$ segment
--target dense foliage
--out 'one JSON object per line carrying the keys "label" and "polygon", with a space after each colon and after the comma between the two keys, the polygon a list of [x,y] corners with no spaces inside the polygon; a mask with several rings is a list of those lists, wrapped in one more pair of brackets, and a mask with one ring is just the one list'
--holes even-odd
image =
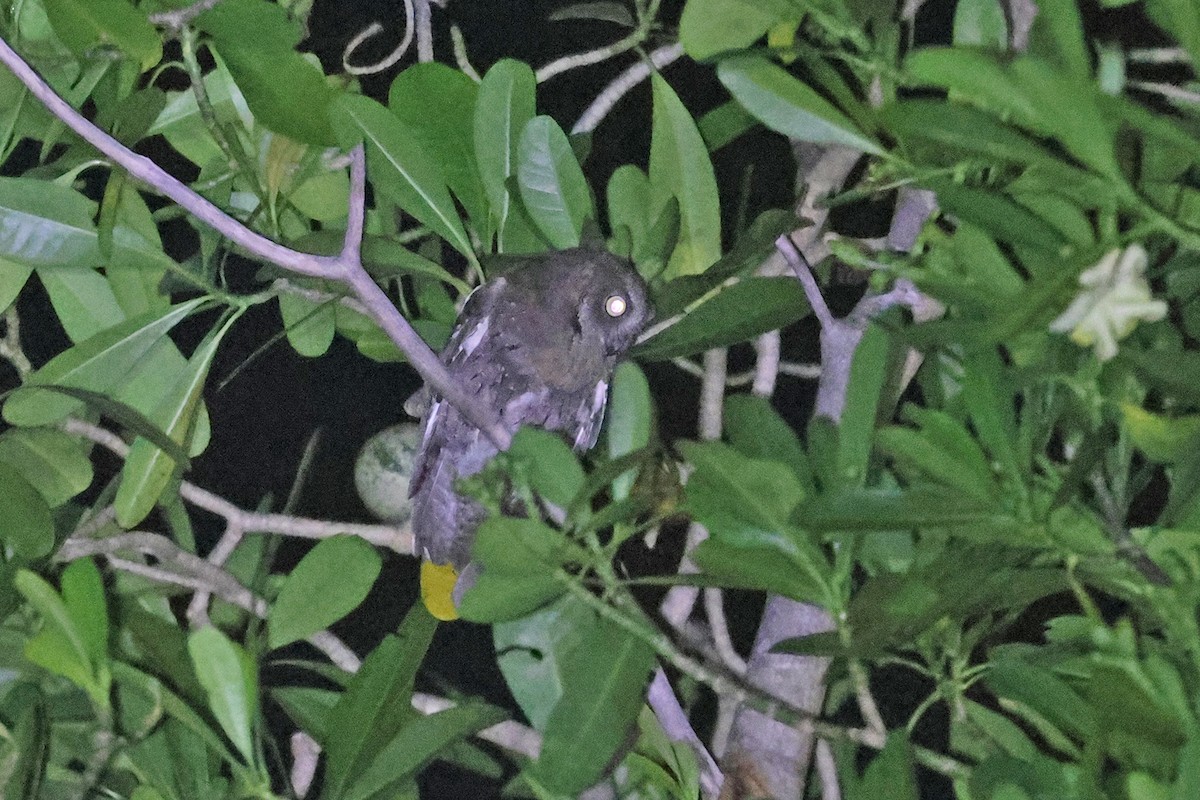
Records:
{"label": "dense foliage", "polygon": [[[845,797],[1192,799],[1200,795],[1200,96],[1200,5],[1184,0],[910,3],[857,0],[636,0],[554,5],[553,17],[614,45],[536,70],[515,58],[473,68],[454,22],[459,0],[432,9],[427,0],[404,3],[415,51],[383,97],[363,94],[354,68],[323,65],[306,50],[309,3],[295,0],[15,0],[0,11],[5,67],[0,67],[0,391],[0,797],[176,799],[235,797],[401,798],[418,796],[418,777],[436,760],[517,796],[575,796],[601,781],[615,797],[714,797],[722,774],[740,794],[839,791]],[[395,308],[435,350],[445,342],[462,298],[509,254],[536,253],[599,238],[632,261],[651,285],[659,321],[615,376],[602,444],[582,458],[552,434],[526,430],[468,488],[498,512],[481,528],[474,556],[486,568],[459,613],[491,628],[508,707],[431,680],[425,655],[440,627],[417,602],[396,631],[369,631],[357,655],[329,630],[362,605],[387,560],[412,556],[402,496],[413,434],[400,429],[367,450],[360,486],[382,488],[383,523],[297,517],[294,497],[246,510],[188,480],[214,436],[206,405],[214,360],[254,309],[278,306],[277,332],[302,357],[321,358],[342,338],[370,365],[418,359]],[[651,141],[598,183],[588,153],[619,133],[598,123],[609,107],[593,105],[570,133],[537,108],[553,76],[607,62],[661,65],[624,104]],[[737,181],[718,181],[712,162],[765,128],[791,143],[796,158],[769,168],[799,185],[794,206],[761,211]],[[780,788],[754,766],[767,755],[727,726],[739,707],[768,715],[820,739],[807,790]],[[717,589],[733,593],[737,644],[754,640],[760,598],[782,598],[825,624],[733,653]],[[702,374],[698,439],[667,440],[661,420],[683,412],[646,377],[676,368]],[[823,280],[855,270],[868,293],[846,320],[830,319],[800,254]],[[779,340],[814,310],[826,338],[819,370],[779,360]],[[690,109],[668,63],[678,60],[722,93],[716,105]],[[755,671],[768,660],[814,666],[805,697]],[[16,73],[22,58],[82,117],[47,108]],[[817,414],[796,425],[801,383],[774,380],[798,372],[818,379]],[[364,147],[369,197],[359,263],[356,235],[358,146]],[[188,184],[141,172],[132,148],[155,157]],[[278,558],[281,540],[319,539],[296,564]],[[804,786],[811,739],[781,761]],[[523,499],[529,518],[498,514],[505,492]],[[726,349],[755,369],[745,380],[725,372]],[[214,205],[202,222],[187,197],[189,187]],[[660,609],[668,585],[683,614]]]}

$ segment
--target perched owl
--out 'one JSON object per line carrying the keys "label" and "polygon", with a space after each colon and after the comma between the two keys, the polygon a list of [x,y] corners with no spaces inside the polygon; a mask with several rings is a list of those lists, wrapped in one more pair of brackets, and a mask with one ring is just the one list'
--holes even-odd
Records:
{"label": "perched owl", "polygon": [[[628,263],[600,249],[579,248],[520,259],[516,267],[482,285],[470,295],[441,358],[452,377],[494,410],[511,432],[526,424],[564,433],[579,452],[593,447],[601,428],[611,375],[617,361],[630,349],[653,315],[644,282]],[[486,514],[479,504],[455,491],[455,480],[478,473],[498,451],[483,433],[446,402],[435,396],[423,418],[424,435],[410,486],[417,553],[422,556],[422,597],[435,616],[451,619],[462,591],[474,581],[468,569],[475,532]],[[453,600],[447,594],[460,575]]]}

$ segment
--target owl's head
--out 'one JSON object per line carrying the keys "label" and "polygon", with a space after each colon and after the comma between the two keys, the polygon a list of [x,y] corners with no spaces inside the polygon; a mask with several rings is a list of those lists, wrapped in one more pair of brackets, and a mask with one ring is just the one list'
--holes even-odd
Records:
{"label": "owl's head", "polygon": [[645,283],[630,263],[600,248],[587,246],[544,254],[535,259],[527,258],[524,266],[505,275],[521,291],[536,297],[543,314],[541,323],[552,330],[543,330],[547,336],[563,335],[601,342],[606,356],[619,359],[631,348],[654,314]]}
{"label": "owl's head", "polygon": [[579,298],[578,317],[580,331],[586,336],[599,336],[604,342],[606,354],[612,357],[621,357],[631,348],[654,315],[654,309],[649,300],[646,284],[630,263],[602,250],[585,250],[581,254],[586,261],[582,283],[584,287]]}

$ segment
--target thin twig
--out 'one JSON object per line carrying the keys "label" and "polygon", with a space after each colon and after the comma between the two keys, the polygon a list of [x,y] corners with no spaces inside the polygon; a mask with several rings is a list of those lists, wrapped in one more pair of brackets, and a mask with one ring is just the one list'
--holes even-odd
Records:
{"label": "thin twig", "polygon": [[415,7],[415,22],[418,62],[426,63],[434,61],[432,30],[432,15],[429,0],[411,0]]}
{"label": "thin twig", "polygon": [[556,59],[537,69],[535,73],[537,82],[541,83],[570,70],[599,63],[637,47],[645,38],[646,32],[639,28],[616,42],[586,52],[567,55]]}
{"label": "thin twig", "polygon": [[632,65],[610,82],[581,115],[571,130],[572,134],[591,132],[599,125],[617,103],[634,87],[648,77],[653,69],[660,70],[683,55],[683,48],[681,44],[675,43],[657,48],[649,54],[648,58]]}
{"label": "thin twig", "polygon": [[32,364],[24,352],[20,339],[20,322],[15,303],[6,310],[4,315],[5,331],[4,337],[0,341],[0,357],[8,361],[23,381],[33,370]]}
{"label": "thin twig", "polygon": [[694,750],[700,763],[700,778],[704,795],[714,797],[719,794],[724,778],[723,774],[712,755],[696,733],[678,700],[664,671],[659,667],[655,672],[648,691],[648,703],[671,740],[685,742]]}
{"label": "thin twig", "polygon": [[405,14],[405,31],[401,42],[385,57],[375,62],[357,67],[350,63],[355,52],[364,42],[377,36],[383,32],[383,27],[378,21],[373,22],[353,37],[343,50],[342,57],[342,67],[348,74],[357,76],[377,74],[388,69],[399,61],[411,46],[414,36],[414,0],[404,0]]}
{"label": "thin twig", "polygon": [[[227,500],[192,483],[183,480],[180,486],[180,496],[189,503],[224,518],[229,523],[236,523],[244,532],[269,533],[308,539],[321,539],[339,535],[356,536],[374,545],[384,547],[404,555],[413,555],[413,538],[410,530],[400,526],[329,521],[287,515],[246,511]],[[69,418],[60,425],[65,432],[83,437],[100,445],[122,458],[128,456],[129,446],[119,436],[99,426],[74,418]]]}
{"label": "thin twig", "polygon": [[451,24],[450,31],[455,62],[459,69],[461,71],[477,83],[481,81],[481,77],[470,61],[468,56],[465,38],[460,27],[455,24]]}

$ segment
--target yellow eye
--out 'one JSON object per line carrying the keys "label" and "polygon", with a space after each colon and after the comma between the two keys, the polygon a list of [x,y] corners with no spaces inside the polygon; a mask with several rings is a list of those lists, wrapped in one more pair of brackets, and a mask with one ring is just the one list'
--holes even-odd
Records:
{"label": "yellow eye", "polygon": [[611,295],[605,301],[604,307],[606,312],[609,316],[614,318],[622,316],[628,310],[628,303],[625,297],[618,295]]}

